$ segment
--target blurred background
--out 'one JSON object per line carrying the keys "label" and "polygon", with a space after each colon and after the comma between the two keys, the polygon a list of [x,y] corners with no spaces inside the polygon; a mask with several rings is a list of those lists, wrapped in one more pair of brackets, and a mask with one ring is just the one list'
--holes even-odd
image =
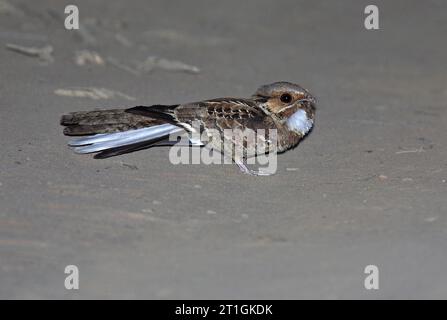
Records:
{"label": "blurred background", "polygon": [[[384,298],[446,298],[447,182],[446,120],[447,78],[446,1],[306,1],[290,0],[268,1],[110,1],[0,0],[0,299],[94,298],[209,299]],[[156,148],[105,160],[72,154],[59,126],[60,115],[71,111],[156,104],[171,104],[225,96],[249,97],[260,85],[276,81],[297,82],[318,97],[316,125],[311,135],[295,149],[279,156],[277,174],[270,177],[246,177],[233,165],[172,165],[168,160],[169,148]],[[366,30],[364,8],[371,3],[379,6],[380,30]],[[365,266],[376,265],[380,272],[380,290],[365,290]],[[65,7],[72,3],[79,8],[79,30],[64,29]],[[76,265],[79,270],[79,290],[65,290],[65,266]]]}

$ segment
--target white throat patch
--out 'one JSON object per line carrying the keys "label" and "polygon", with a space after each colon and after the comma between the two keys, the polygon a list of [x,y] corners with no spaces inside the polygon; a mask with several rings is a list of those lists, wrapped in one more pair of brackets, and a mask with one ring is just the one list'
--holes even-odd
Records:
{"label": "white throat patch", "polygon": [[307,134],[312,127],[313,125],[313,120],[308,118],[307,114],[305,110],[300,109],[291,116],[286,122],[288,127],[292,130],[300,133],[304,135]]}

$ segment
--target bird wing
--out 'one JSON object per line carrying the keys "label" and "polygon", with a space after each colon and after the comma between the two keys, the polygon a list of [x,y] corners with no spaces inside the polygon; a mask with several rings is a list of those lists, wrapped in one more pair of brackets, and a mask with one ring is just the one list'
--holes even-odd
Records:
{"label": "bird wing", "polygon": [[[161,119],[167,122],[183,127],[189,132],[204,132],[211,136],[215,137],[216,131],[220,136],[221,141],[239,145],[245,150],[247,147],[247,141],[244,141],[242,136],[249,131],[256,132],[260,129],[265,129],[266,140],[268,137],[268,129],[277,129],[277,125],[275,121],[263,111],[255,101],[248,99],[220,98],[181,105],[167,106],[140,106],[126,110],[126,112],[141,115],[145,115],[154,119]],[[235,138],[228,136],[228,130],[232,130],[233,135],[237,128],[242,140],[237,142]],[[213,146],[219,149],[217,145]]]}
{"label": "bird wing", "polygon": [[154,119],[158,119],[184,127],[186,130],[191,132],[194,121],[198,121],[202,125],[204,130],[209,129],[216,129],[220,130],[229,129],[247,128],[255,130],[262,129],[276,128],[276,124],[254,101],[249,99],[219,98],[180,105],[166,106],[162,105],[146,106],[140,106],[133,108],[127,109],[126,112],[134,114],[143,115]]}

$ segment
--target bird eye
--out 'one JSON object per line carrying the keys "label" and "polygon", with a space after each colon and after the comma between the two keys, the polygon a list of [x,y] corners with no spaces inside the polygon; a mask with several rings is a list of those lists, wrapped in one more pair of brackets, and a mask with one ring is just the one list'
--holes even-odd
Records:
{"label": "bird eye", "polygon": [[292,96],[290,94],[286,93],[284,95],[283,93],[280,97],[281,102],[286,103],[290,103],[292,100]]}

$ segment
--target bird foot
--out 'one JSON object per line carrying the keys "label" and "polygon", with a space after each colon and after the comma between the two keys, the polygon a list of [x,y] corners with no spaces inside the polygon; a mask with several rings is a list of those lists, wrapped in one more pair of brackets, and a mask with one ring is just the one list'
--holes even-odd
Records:
{"label": "bird foot", "polygon": [[235,161],[239,168],[242,173],[254,176],[269,176],[273,174],[273,173],[260,170],[255,170],[249,169],[245,163],[241,161]]}

